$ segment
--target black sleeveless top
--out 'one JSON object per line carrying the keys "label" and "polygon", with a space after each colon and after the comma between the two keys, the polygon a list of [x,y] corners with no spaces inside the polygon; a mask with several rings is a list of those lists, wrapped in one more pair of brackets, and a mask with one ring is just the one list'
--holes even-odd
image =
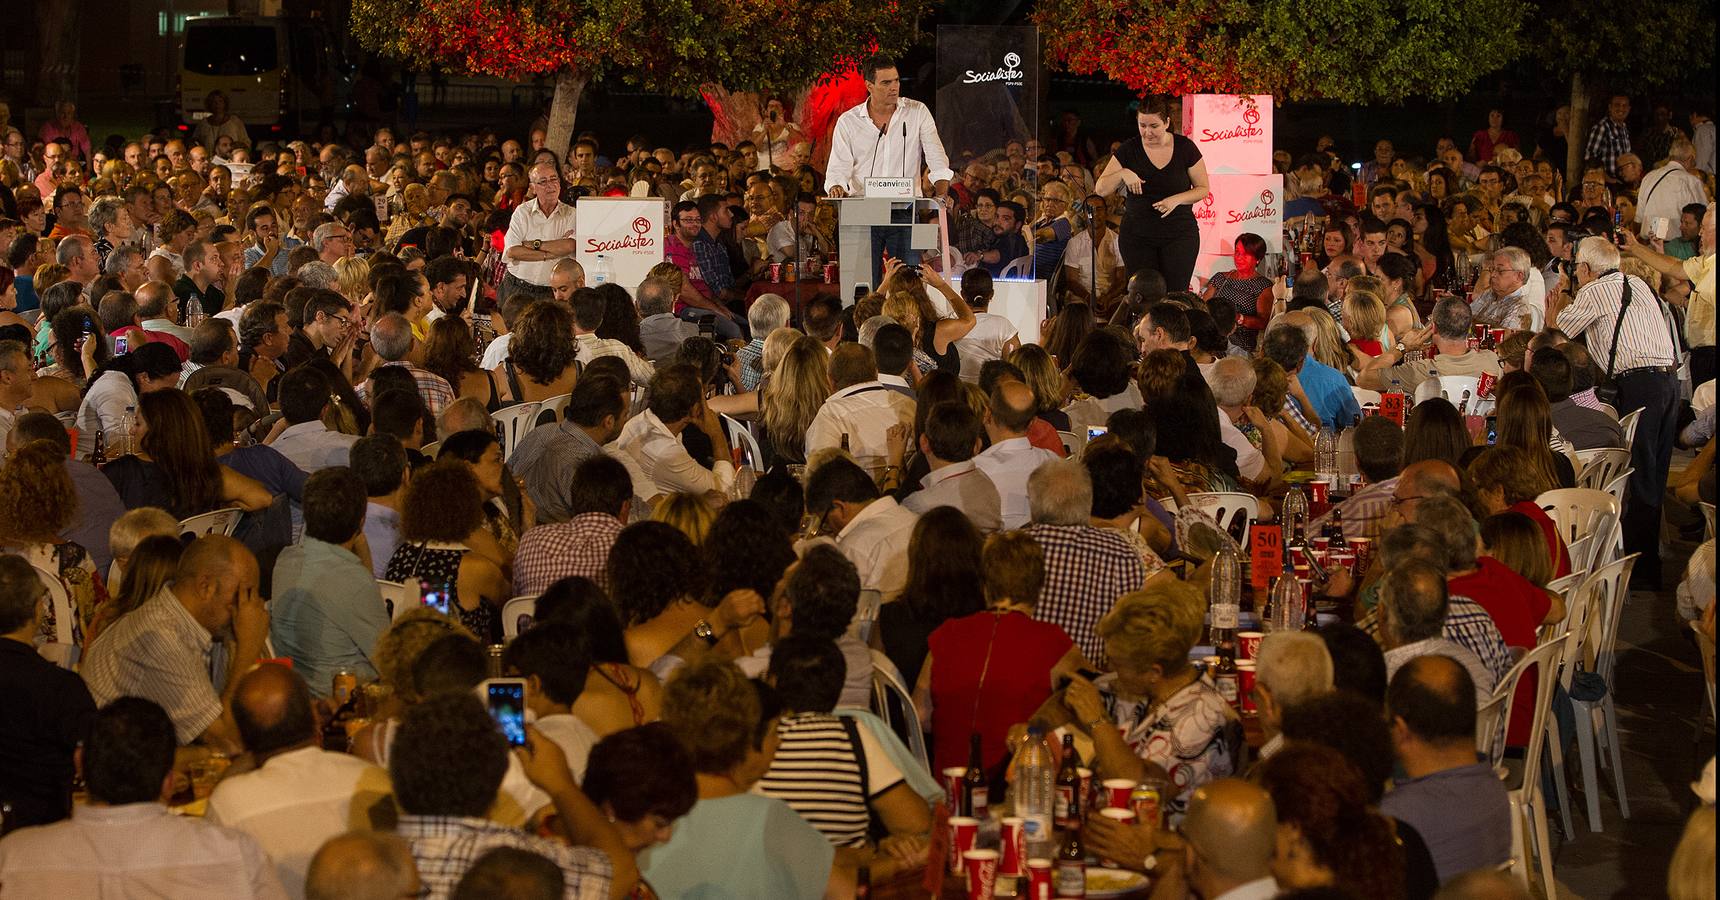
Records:
{"label": "black sleeveless top", "polygon": [[1191,190],[1193,185],[1188,171],[1203,158],[1195,142],[1180,134],[1172,134],[1173,150],[1170,160],[1164,168],[1154,166],[1139,138],[1124,142],[1115,153],[1120,164],[1141,178],[1143,186],[1139,194],[1125,192],[1125,212],[1124,225],[1150,228],[1163,222],[1169,229],[1197,228],[1190,204],[1181,204],[1167,217],[1161,216],[1152,205],[1168,197]]}
{"label": "black sleeveless top", "polygon": [[955,340],[950,341],[944,353],[940,355],[935,350],[935,322],[931,323],[922,323],[921,332],[920,349],[936,362],[937,370],[960,374],[961,362]]}

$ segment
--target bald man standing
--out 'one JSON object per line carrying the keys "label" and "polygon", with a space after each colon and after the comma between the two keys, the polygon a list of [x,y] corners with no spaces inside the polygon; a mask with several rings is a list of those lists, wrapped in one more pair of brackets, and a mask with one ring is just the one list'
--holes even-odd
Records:
{"label": "bald man standing", "polygon": [[322,750],[319,741],[320,730],[310,694],[302,678],[285,666],[270,664],[252,670],[241,678],[232,699],[232,712],[245,749],[256,762],[256,769],[224,779],[210,795],[206,819],[250,834],[271,855],[282,883],[294,897],[302,893],[313,855],[324,842],[351,829],[393,825],[391,806],[382,821],[372,821],[372,811],[392,792],[387,772],[352,755]]}
{"label": "bald man standing", "polygon": [[422,885],[406,842],[393,834],[354,830],[331,839],[319,849],[311,860],[304,890],[305,900],[396,900],[400,898],[420,896]]}
{"label": "bald man standing", "polygon": [[1194,894],[1206,900],[1263,900],[1276,896],[1279,889],[1269,870],[1276,846],[1277,820],[1273,800],[1262,788],[1240,779],[1224,778],[1207,784],[1193,792],[1181,828],[1181,842],[1168,831],[1119,824],[1116,820],[1095,815],[1087,819],[1082,835],[1090,851],[1132,870],[1152,872],[1158,878],[1151,896],[1155,900],[1181,900]]}

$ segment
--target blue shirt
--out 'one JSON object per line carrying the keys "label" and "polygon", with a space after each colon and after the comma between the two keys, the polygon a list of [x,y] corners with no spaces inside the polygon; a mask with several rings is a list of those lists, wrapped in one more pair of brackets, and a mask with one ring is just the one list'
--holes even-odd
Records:
{"label": "blue shirt", "polygon": [[16,299],[15,312],[21,313],[39,308],[40,304],[39,298],[33,286],[33,276],[18,274],[14,280]]}
{"label": "blue shirt", "polygon": [[735,285],[727,251],[723,245],[706,232],[701,231],[693,243],[693,249],[703,280],[713,294],[719,294]]}
{"label": "blue shirt", "polygon": [[751,794],[741,794],[727,797],[699,800],[685,817],[676,822],[671,840],[642,853],[640,865],[644,878],[663,900],[692,897],[701,900],[746,900],[765,898],[816,900],[824,895],[834,856],[834,847],[782,800]]}
{"label": "blue shirt", "polygon": [[[290,236],[283,236],[281,246],[270,267],[271,276],[278,277],[288,274],[288,260],[291,250],[302,245],[302,242]],[[257,266],[263,258],[263,249],[253,244],[246,247],[243,256],[244,267],[249,268]]]}
{"label": "blue shirt", "polygon": [[1336,370],[1319,362],[1311,354],[1306,357],[1298,376],[1304,390],[1323,424],[1335,427],[1352,425],[1361,412],[1352,389],[1345,377]]}
{"label": "blue shirt", "polygon": [[1050,228],[1054,233],[1053,240],[1040,240],[1034,247],[1034,277],[1050,279],[1056,271],[1063,258],[1066,247],[1072,235],[1072,225],[1067,218],[1057,217],[1044,226]]}
{"label": "blue shirt", "polygon": [[1511,812],[1507,791],[1490,767],[1479,763],[1433,773],[1419,778],[1398,780],[1379,805],[1382,812],[1415,828],[1427,844],[1441,883],[1470,870],[1494,867],[1511,857]]}
{"label": "blue shirt", "polygon": [[292,659],[295,670],[305,679],[314,697],[328,697],[334,673],[344,669],[356,673],[361,681],[377,676],[369,654],[391,621],[374,578],[355,554],[341,547],[307,536],[302,543],[284,548],[277,559],[273,573],[270,633],[277,652]]}

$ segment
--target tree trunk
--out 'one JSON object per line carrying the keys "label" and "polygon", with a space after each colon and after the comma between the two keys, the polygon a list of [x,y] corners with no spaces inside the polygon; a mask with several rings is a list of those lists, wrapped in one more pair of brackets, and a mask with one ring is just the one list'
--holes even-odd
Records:
{"label": "tree trunk", "polygon": [[41,6],[38,24],[41,41],[41,53],[36,85],[36,103],[49,107],[58,100],[76,100],[77,92],[81,32],[80,21],[83,4],[80,0],[47,0]]}
{"label": "tree trunk", "polygon": [[583,73],[570,69],[557,73],[553,98],[548,118],[547,131],[545,146],[565,161],[572,141],[578,104],[588,78]]}
{"label": "tree trunk", "polygon": [[1589,89],[1581,73],[1573,72],[1571,84],[1570,113],[1566,134],[1567,145],[1566,174],[1567,196],[1574,187],[1581,185],[1585,147],[1588,129]]}

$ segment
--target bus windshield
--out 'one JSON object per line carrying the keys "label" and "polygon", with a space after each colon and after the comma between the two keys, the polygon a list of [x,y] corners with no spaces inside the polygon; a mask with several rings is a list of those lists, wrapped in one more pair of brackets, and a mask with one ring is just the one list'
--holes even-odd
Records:
{"label": "bus windshield", "polygon": [[183,67],[188,71],[217,76],[253,75],[277,69],[276,32],[272,28],[254,25],[222,24],[200,25],[193,23],[187,28]]}

